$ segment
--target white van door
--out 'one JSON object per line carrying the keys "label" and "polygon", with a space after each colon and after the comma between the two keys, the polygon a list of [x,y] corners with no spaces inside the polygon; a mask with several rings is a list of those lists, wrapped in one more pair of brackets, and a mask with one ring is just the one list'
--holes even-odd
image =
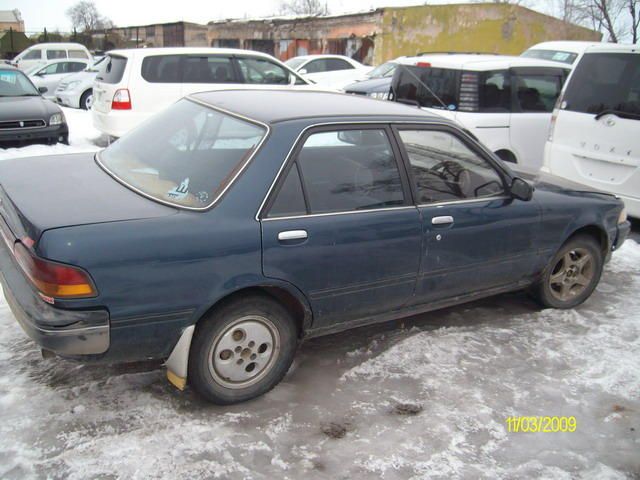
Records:
{"label": "white van door", "polygon": [[630,215],[640,218],[640,53],[631,53],[631,45],[628,52],[586,52],[569,80],[546,153],[545,165],[552,173],[622,196]]}
{"label": "white van door", "polygon": [[561,92],[566,73],[562,68],[520,67],[511,69],[511,80],[513,95],[513,109],[510,119],[509,136],[513,151],[520,163],[537,170],[543,165],[544,149],[550,126],[552,111]]}

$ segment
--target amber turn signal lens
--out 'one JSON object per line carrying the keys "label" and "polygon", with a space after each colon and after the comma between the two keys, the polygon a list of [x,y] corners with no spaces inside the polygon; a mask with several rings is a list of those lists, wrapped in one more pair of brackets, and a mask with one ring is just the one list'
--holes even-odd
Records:
{"label": "amber turn signal lens", "polygon": [[36,257],[22,243],[16,243],[14,250],[16,260],[31,283],[44,295],[56,298],[78,298],[95,296],[97,293],[89,276],[79,268],[53,262]]}

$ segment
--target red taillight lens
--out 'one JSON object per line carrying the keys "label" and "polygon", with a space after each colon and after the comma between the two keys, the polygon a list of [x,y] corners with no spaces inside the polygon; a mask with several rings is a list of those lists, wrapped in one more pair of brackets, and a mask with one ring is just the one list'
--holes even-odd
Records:
{"label": "red taillight lens", "polygon": [[131,102],[131,98],[128,89],[120,89],[115,92],[112,102],[111,108],[114,110],[130,110],[132,107]]}
{"label": "red taillight lens", "polygon": [[40,292],[47,296],[59,298],[78,298],[95,296],[97,293],[91,280],[85,272],[77,268],[44,260],[35,256],[21,243],[15,243],[14,253],[18,263],[27,277]]}
{"label": "red taillight lens", "polygon": [[416,65],[418,67],[426,68],[430,68],[431,67],[431,63],[427,62],[417,62]]}

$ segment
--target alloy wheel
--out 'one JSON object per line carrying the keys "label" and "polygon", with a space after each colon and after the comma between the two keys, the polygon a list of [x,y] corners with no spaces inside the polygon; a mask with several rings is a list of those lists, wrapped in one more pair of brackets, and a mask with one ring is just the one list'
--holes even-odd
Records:
{"label": "alloy wheel", "polygon": [[557,299],[563,302],[568,301],[580,295],[588,288],[592,281],[595,273],[594,264],[594,260],[590,252],[583,248],[575,248],[565,253],[556,263],[549,278],[549,285],[552,295]]}

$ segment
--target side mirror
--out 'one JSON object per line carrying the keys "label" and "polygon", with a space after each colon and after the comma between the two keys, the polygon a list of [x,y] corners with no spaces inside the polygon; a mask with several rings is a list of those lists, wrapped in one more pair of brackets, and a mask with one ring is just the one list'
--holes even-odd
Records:
{"label": "side mirror", "polygon": [[307,74],[308,73],[306,69],[304,68],[301,69],[296,72],[299,73],[301,75]]}
{"label": "side mirror", "polygon": [[521,178],[516,177],[512,179],[512,181],[510,188],[510,192],[513,197],[523,201],[530,201],[532,198],[534,189],[531,185]]}
{"label": "side mirror", "polygon": [[38,88],[39,93],[43,94],[47,92],[48,90],[48,88],[43,86],[39,87]]}
{"label": "side mirror", "polygon": [[43,77],[45,74],[45,72],[44,71],[40,71],[35,74],[35,75],[39,77]]}

